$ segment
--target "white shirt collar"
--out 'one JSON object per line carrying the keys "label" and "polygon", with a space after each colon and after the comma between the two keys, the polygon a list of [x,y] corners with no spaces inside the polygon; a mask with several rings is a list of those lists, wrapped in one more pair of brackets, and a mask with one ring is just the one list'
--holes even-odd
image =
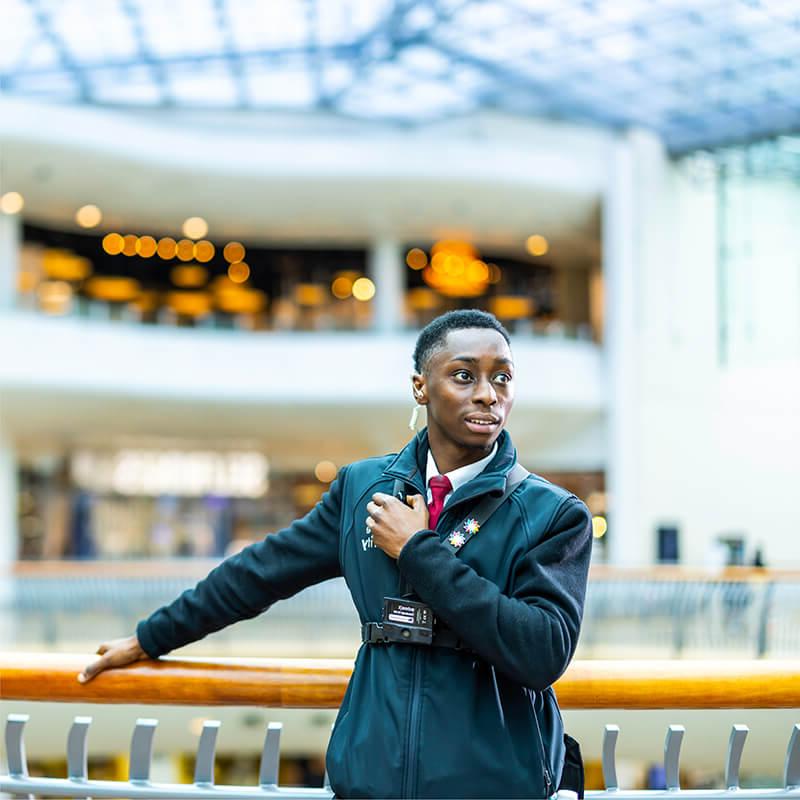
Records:
{"label": "white shirt collar", "polygon": [[[451,493],[454,492],[481,473],[494,457],[498,448],[496,441],[491,451],[486,457],[480,460],[456,469],[445,474],[450,480],[453,488]],[[429,447],[427,458],[426,477],[426,487],[432,477],[440,474],[433,457],[432,452]]]}

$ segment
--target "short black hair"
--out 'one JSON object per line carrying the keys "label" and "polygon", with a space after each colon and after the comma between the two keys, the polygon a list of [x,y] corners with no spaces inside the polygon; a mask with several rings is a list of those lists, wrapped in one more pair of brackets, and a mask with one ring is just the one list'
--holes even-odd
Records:
{"label": "short black hair", "polygon": [[448,333],[457,330],[477,328],[494,330],[501,334],[510,346],[510,337],[508,332],[495,316],[490,313],[476,309],[461,309],[447,312],[431,321],[420,333],[417,339],[413,355],[414,367],[417,373],[422,373],[434,352],[444,345]]}

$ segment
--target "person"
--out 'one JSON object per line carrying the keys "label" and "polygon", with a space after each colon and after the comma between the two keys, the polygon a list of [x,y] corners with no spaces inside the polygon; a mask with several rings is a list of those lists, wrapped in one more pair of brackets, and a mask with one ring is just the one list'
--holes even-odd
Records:
{"label": "person", "polygon": [[[427,425],[398,454],[369,458],[343,467],[327,493],[305,517],[222,562],[193,588],[137,625],[136,635],[100,645],[97,658],[78,677],[86,682],[103,670],[147,657],[155,658],[243,618],[251,618],[309,585],[343,574],[364,627],[362,645],[329,742],[326,761],[330,783],[337,797],[549,797],[558,788],[564,766],[566,738],[552,684],[565,671],[575,650],[581,622],[591,546],[591,516],[579,498],[529,473],[506,498],[511,476],[518,480],[517,454],[505,426],[514,401],[514,367],[507,330],[491,315],[477,310],[458,310],[439,316],[420,332],[414,352],[413,397],[427,412]],[[496,507],[482,522],[475,518],[492,501]],[[422,628],[405,625],[406,613]]]}

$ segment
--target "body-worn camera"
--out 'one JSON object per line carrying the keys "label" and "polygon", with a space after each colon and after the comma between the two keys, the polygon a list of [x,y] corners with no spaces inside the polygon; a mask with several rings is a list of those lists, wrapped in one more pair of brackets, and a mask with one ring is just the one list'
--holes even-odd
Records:
{"label": "body-worn camera", "polygon": [[435,619],[432,609],[427,605],[421,602],[404,598],[385,597],[383,603],[382,620],[379,626],[371,626],[370,641],[399,642],[416,644],[431,645],[433,641],[433,632]]}

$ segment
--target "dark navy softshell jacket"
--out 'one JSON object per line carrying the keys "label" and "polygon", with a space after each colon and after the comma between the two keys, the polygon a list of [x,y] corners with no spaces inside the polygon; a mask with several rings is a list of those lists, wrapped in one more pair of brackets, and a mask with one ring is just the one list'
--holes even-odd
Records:
{"label": "dark navy softshell jacket", "polygon": [[194,588],[137,625],[138,641],[154,658],[241,619],[251,618],[305,587],[343,574],[362,622],[380,620],[383,596],[396,596],[407,581],[443,623],[457,633],[471,652],[402,644],[362,645],[326,753],[329,777],[336,796],[386,798],[546,797],[558,786],[564,759],[563,725],[551,684],[564,672],[575,650],[581,621],[591,547],[591,517],[585,505],[573,495],[532,474],[456,555],[442,542],[487,493],[502,493],[517,456],[508,432],[501,433],[497,454],[483,472],[452,494],[435,530],[421,530],[406,544],[396,562],[370,543],[365,531],[366,505],[376,491],[391,493],[396,478],[405,481],[408,493],[423,493],[428,434],[424,429],[398,454],[364,460],[345,467],[318,504],[305,517],[224,561]]}

